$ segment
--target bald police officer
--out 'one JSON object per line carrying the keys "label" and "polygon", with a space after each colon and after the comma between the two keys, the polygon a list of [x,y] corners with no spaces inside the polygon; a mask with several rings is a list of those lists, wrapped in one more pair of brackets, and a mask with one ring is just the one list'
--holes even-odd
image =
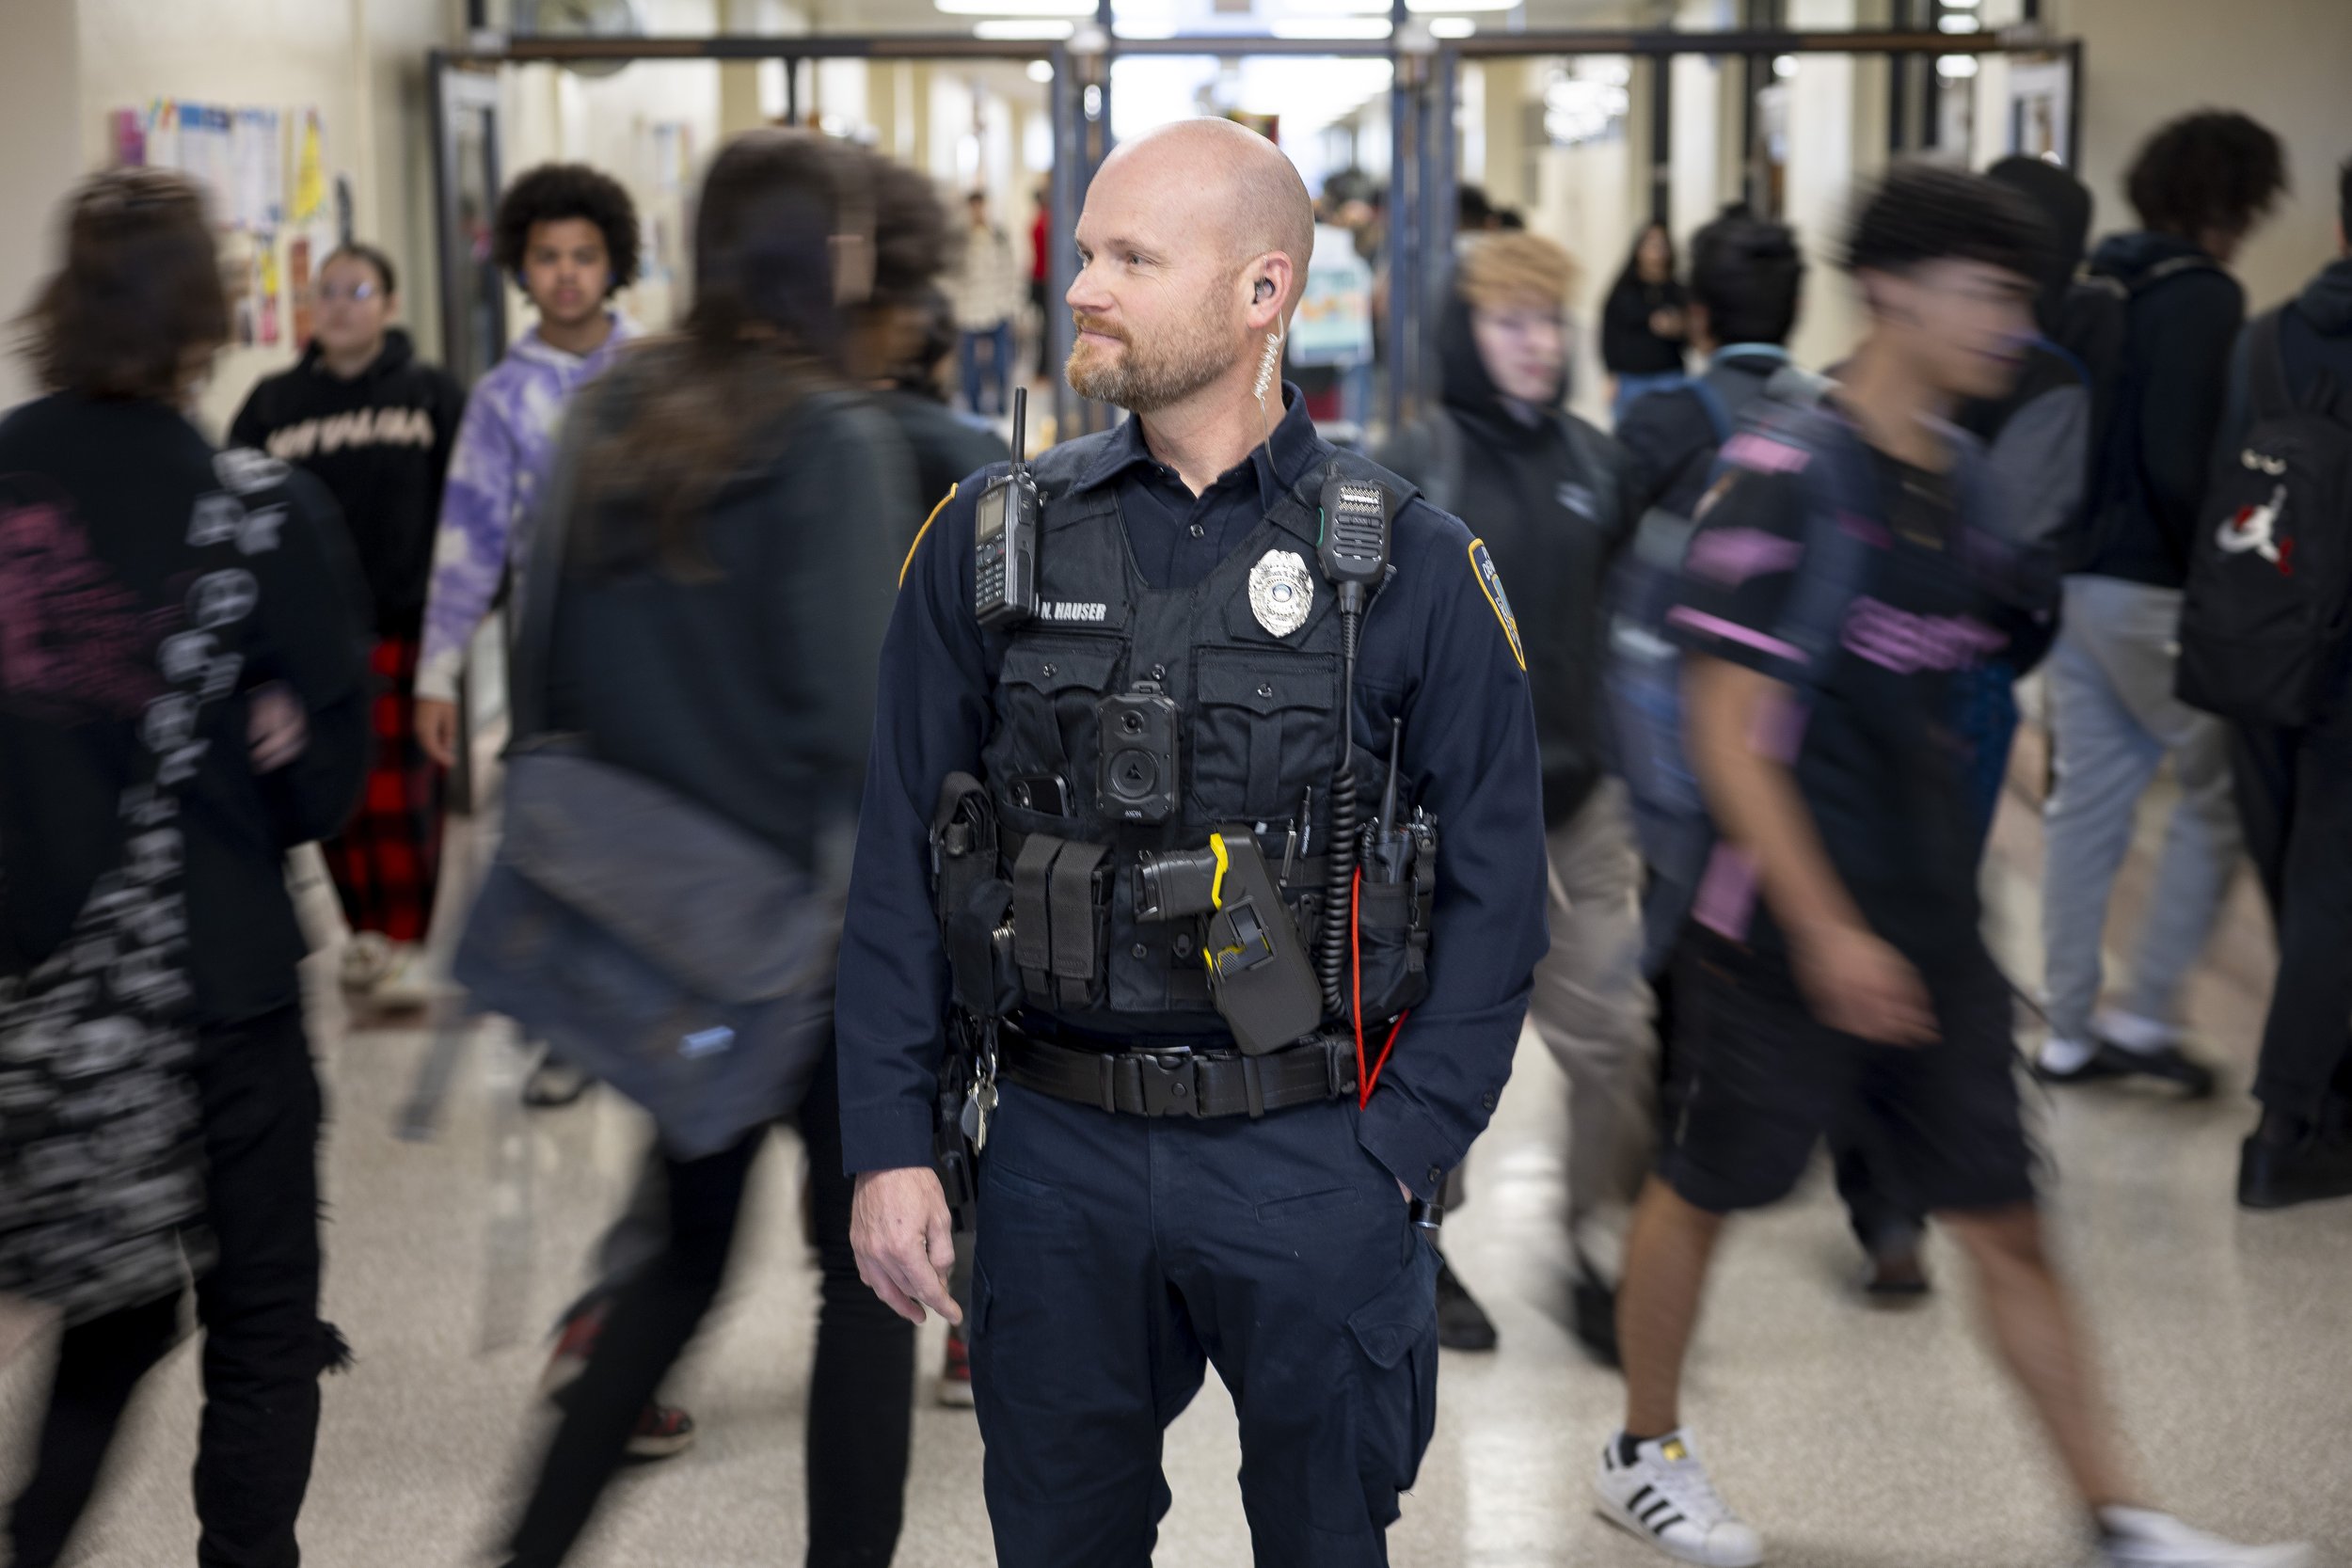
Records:
{"label": "bald police officer", "polygon": [[[1120,147],[1093,180],[1079,225],[1071,385],[1135,417],[1042,455],[1037,609],[1013,624],[976,615],[976,515],[1002,526],[1001,465],[959,485],[910,555],[889,636],[841,964],[838,1010],[846,1164],[858,1178],[853,1236],[865,1278],[902,1315],[961,1318],[946,1289],[951,1222],[932,1163],[935,1104],[950,1039],[975,1044],[981,1224],[968,1331],[997,1560],[1004,1565],[1146,1565],[1170,1497],[1160,1467],[1162,1434],[1215,1365],[1238,1406],[1244,1499],[1261,1565],[1375,1564],[1431,1435],[1435,1411],[1434,1254],[1416,1225],[1498,1103],[1545,941],[1543,816],[1533,717],[1510,605],[1481,545],[1392,476],[1318,439],[1295,389],[1279,382],[1279,337],[1301,296],[1313,226],[1307,190],[1273,144],[1227,121],[1191,119]],[[1365,509],[1391,519],[1386,560],[1366,576]]]}

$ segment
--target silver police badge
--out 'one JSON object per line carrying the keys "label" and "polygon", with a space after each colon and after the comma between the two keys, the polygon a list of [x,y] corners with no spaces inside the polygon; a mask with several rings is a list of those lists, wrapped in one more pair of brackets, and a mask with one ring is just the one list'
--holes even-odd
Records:
{"label": "silver police badge", "polygon": [[1257,622],[1275,637],[1285,637],[1306,624],[1313,605],[1312,581],[1303,559],[1292,550],[1269,550],[1251,569],[1248,584],[1250,605]]}

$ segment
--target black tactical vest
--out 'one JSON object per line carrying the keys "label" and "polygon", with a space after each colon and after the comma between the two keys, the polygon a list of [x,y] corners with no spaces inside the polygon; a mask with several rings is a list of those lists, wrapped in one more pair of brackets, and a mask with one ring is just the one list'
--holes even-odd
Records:
{"label": "black tactical vest", "polygon": [[[1139,852],[1201,848],[1218,827],[1248,823],[1279,876],[1292,830],[1305,832],[1280,890],[1311,949],[1322,897],[1329,788],[1343,743],[1342,623],[1330,586],[1316,565],[1321,485],[1332,471],[1386,484],[1402,507],[1412,487],[1354,454],[1327,451],[1238,547],[1194,587],[1161,592],[1147,585],[1134,562],[1112,483],[1074,492],[1108,434],[1053,448],[1034,465],[1043,498],[1038,615],[1009,634],[993,695],[994,730],[984,750],[984,781],[1001,829],[1002,876],[1014,886],[1012,915],[1024,1007],[1090,1034],[1215,1035],[1218,1029],[1194,922],[1137,920],[1136,865]],[[1148,683],[1173,702],[1178,718],[1174,811],[1158,823],[1125,821],[1101,795],[1103,701]],[[1269,593],[1308,594],[1305,621],[1281,636],[1267,628],[1251,607],[1252,572]],[[1358,752],[1359,793],[1376,799],[1378,762]]]}

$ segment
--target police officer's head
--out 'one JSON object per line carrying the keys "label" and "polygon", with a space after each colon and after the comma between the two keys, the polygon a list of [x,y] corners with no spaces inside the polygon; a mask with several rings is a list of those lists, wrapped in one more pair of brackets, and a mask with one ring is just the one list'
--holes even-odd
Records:
{"label": "police officer's head", "polygon": [[[1281,333],[1300,296],[1313,241],[1313,209],[1302,178],[1271,141],[1229,120],[1200,119],[1177,122],[1118,147],[1091,182],[1075,234],[1082,269],[1065,295],[1078,332],[1066,370],[1074,390],[1147,415],[1187,404],[1208,408],[1223,399],[1248,400],[1267,355],[1267,338]],[[1268,406],[1279,415],[1279,391],[1269,387]]]}

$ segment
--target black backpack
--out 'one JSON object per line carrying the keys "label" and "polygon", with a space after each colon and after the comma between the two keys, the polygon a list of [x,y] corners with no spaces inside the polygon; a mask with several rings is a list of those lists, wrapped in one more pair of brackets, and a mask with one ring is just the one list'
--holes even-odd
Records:
{"label": "black backpack", "polygon": [[2352,619],[2352,429],[2331,376],[2323,372],[2300,402],[2291,395],[2280,353],[2281,310],[2273,310],[2249,327],[2247,362],[2252,419],[2239,451],[2220,453],[2196,536],[2181,621],[2176,693],[2195,707],[2252,725],[2292,728],[2311,723],[2327,699]]}

